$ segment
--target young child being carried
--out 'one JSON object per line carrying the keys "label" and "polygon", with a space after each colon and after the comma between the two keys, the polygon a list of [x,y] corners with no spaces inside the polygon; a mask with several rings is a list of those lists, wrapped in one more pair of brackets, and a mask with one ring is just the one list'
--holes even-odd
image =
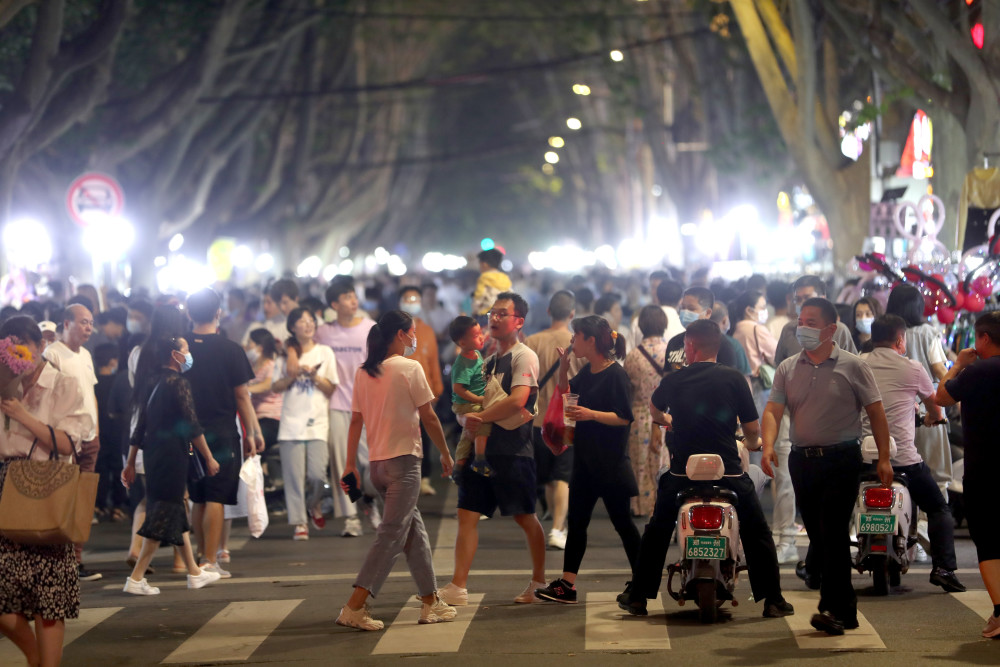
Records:
{"label": "young child being carried", "polygon": [[[460,352],[452,367],[452,406],[454,414],[459,415],[482,411],[486,386],[486,381],[483,371],[483,359],[479,351],[484,343],[485,337],[479,324],[472,317],[460,316],[452,321],[449,327],[450,338],[460,347]],[[456,450],[456,472],[461,469],[470,454],[470,446],[474,438],[474,460],[470,467],[474,472],[489,477],[494,474],[485,457],[486,442],[491,430],[491,424],[483,423],[472,437],[464,428]]]}

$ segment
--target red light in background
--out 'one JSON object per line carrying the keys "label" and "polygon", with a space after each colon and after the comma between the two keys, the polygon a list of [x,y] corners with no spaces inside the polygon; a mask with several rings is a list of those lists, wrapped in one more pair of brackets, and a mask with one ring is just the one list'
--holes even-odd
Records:
{"label": "red light in background", "polygon": [[974,45],[979,49],[983,49],[984,45],[984,29],[982,23],[976,23],[971,29],[971,35]]}

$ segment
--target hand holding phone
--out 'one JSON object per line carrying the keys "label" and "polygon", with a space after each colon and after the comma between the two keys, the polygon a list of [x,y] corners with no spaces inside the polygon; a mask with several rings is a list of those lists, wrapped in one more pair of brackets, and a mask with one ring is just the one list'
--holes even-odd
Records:
{"label": "hand holding phone", "polygon": [[350,472],[342,478],[342,485],[345,489],[352,503],[357,501],[364,495],[359,487],[357,478],[353,472]]}

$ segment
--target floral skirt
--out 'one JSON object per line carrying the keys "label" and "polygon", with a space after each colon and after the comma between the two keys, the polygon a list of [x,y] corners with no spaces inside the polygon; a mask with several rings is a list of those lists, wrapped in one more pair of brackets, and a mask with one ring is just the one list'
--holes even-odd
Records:
{"label": "floral skirt", "polygon": [[[80,604],[78,568],[72,544],[43,546],[17,544],[0,535],[0,614],[17,613],[32,619],[36,615],[48,620],[77,618]],[[0,461],[0,494],[2,492],[8,461]]]}
{"label": "floral skirt", "polygon": [[147,510],[145,520],[136,534],[145,538],[157,541],[164,545],[183,546],[183,534],[190,531],[190,527],[183,502],[175,502],[147,499]]}

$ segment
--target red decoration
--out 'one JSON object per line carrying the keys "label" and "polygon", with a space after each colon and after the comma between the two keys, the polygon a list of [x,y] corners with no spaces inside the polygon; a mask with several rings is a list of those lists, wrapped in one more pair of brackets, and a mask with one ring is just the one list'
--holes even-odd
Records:
{"label": "red decoration", "polygon": [[938,321],[942,324],[951,324],[955,319],[955,310],[945,305],[943,305],[938,308],[937,315]]}
{"label": "red decoration", "polygon": [[957,311],[963,308],[966,298],[965,294],[959,289],[954,291],[953,294],[955,301],[954,311]]}
{"label": "red decoration", "polygon": [[966,296],[964,307],[967,311],[975,313],[981,312],[985,305],[985,301],[982,295],[977,292],[972,292]]}
{"label": "red decoration", "polygon": [[973,292],[977,293],[983,297],[988,297],[992,294],[993,288],[992,282],[988,276],[984,275],[980,275],[973,279],[970,286]]}

